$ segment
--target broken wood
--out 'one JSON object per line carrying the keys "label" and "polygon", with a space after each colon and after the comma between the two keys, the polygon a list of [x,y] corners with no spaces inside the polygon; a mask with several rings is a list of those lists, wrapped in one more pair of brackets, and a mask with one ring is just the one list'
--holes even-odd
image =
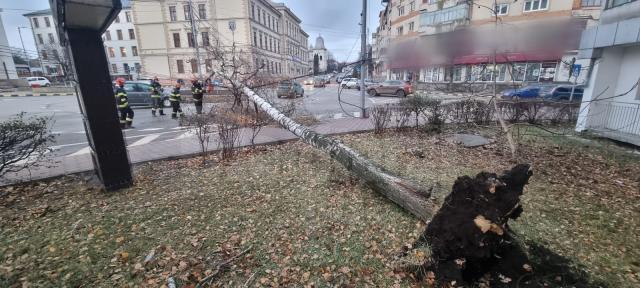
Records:
{"label": "broken wood", "polygon": [[435,182],[425,189],[413,182],[394,175],[380,166],[370,161],[349,147],[330,137],[319,134],[287,117],[246,86],[243,91],[249,99],[283,127],[314,147],[328,153],[334,159],[339,162],[347,169],[364,181],[375,191],[383,195],[423,221],[429,221],[441,205],[438,201],[440,195],[447,192]]}
{"label": "broken wood", "polygon": [[249,252],[252,248],[253,247],[248,247],[248,248],[244,250],[238,254],[228,259],[217,265],[214,271],[209,275],[202,279],[195,287],[198,288],[203,287],[204,284],[210,284],[214,277],[216,276],[225,268],[231,263],[237,260],[242,256]]}

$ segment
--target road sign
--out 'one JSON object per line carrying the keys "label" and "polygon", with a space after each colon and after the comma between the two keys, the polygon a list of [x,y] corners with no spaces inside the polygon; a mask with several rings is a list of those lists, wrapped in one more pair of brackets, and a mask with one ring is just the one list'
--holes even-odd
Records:
{"label": "road sign", "polygon": [[577,77],[575,78],[579,77],[581,70],[581,64],[574,64],[572,68],[573,72],[572,71],[572,76]]}
{"label": "road sign", "polygon": [[234,32],[236,29],[236,24],[235,20],[230,20],[228,23],[230,31]]}

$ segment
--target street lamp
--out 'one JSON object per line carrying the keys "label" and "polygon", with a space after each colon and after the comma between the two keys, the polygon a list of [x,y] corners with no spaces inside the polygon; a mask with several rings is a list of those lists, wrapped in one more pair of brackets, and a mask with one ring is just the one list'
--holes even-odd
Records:
{"label": "street lamp", "polygon": [[86,132],[96,173],[107,190],[114,190],[131,186],[133,182],[132,174],[125,143],[118,119],[106,54],[104,52],[104,44],[101,36],[120,11],[122,6],[120,0],[49,0],[51,5],[53,17],[57,25],[60,43],[67,48],[67,52],[71,57],[71,69],[74,73],[81,93],[78,98]]}

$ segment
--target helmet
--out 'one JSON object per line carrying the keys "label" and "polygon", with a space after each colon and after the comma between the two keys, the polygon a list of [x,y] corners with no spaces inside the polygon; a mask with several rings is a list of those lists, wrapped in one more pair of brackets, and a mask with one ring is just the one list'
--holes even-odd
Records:
{"label": "helmet", "polygon": [[124,80],[126,79],[119,77],[121,78],[117,78],[116,80],[116,84],[120,86],[124,85],[126,81]]}
{"label": "helmet", "polygon": [[182,87],[181,86],[181,84],[179,81],[175,83],[175,87],[178,88]]}

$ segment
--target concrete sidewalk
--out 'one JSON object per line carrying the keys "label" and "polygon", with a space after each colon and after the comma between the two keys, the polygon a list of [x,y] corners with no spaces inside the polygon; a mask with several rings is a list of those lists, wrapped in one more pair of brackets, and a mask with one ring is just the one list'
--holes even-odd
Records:
{"label": "concrete sidewalk", "polygon": [[[4,185],[17,182],[23,182],[89,171],[93,171],[93,165],[90,153],[81,155],[60,157],[53,154],[46,163],[36,168],[6,175],[6,179],[0,185]],[[200,144],[195,136],[178,139],[172,139],[160,142],[154,142],[147,145],[127,147],[130,163],[135,164],[156,160],[176,158],[200,154]],[[324,135],[369,131],[374,129],[371,119],[349,118],[326,120],[309,128]],[[294,134],[281,128],[268,126],[263,128],[255,140],[256,144],[273,144],[298,139]],[[240,132],[240,147],[250,146],[251,129],[243,128]],[[219,149],[219,139],[216,133],[212,133],[208,151],[215,151]]]}

